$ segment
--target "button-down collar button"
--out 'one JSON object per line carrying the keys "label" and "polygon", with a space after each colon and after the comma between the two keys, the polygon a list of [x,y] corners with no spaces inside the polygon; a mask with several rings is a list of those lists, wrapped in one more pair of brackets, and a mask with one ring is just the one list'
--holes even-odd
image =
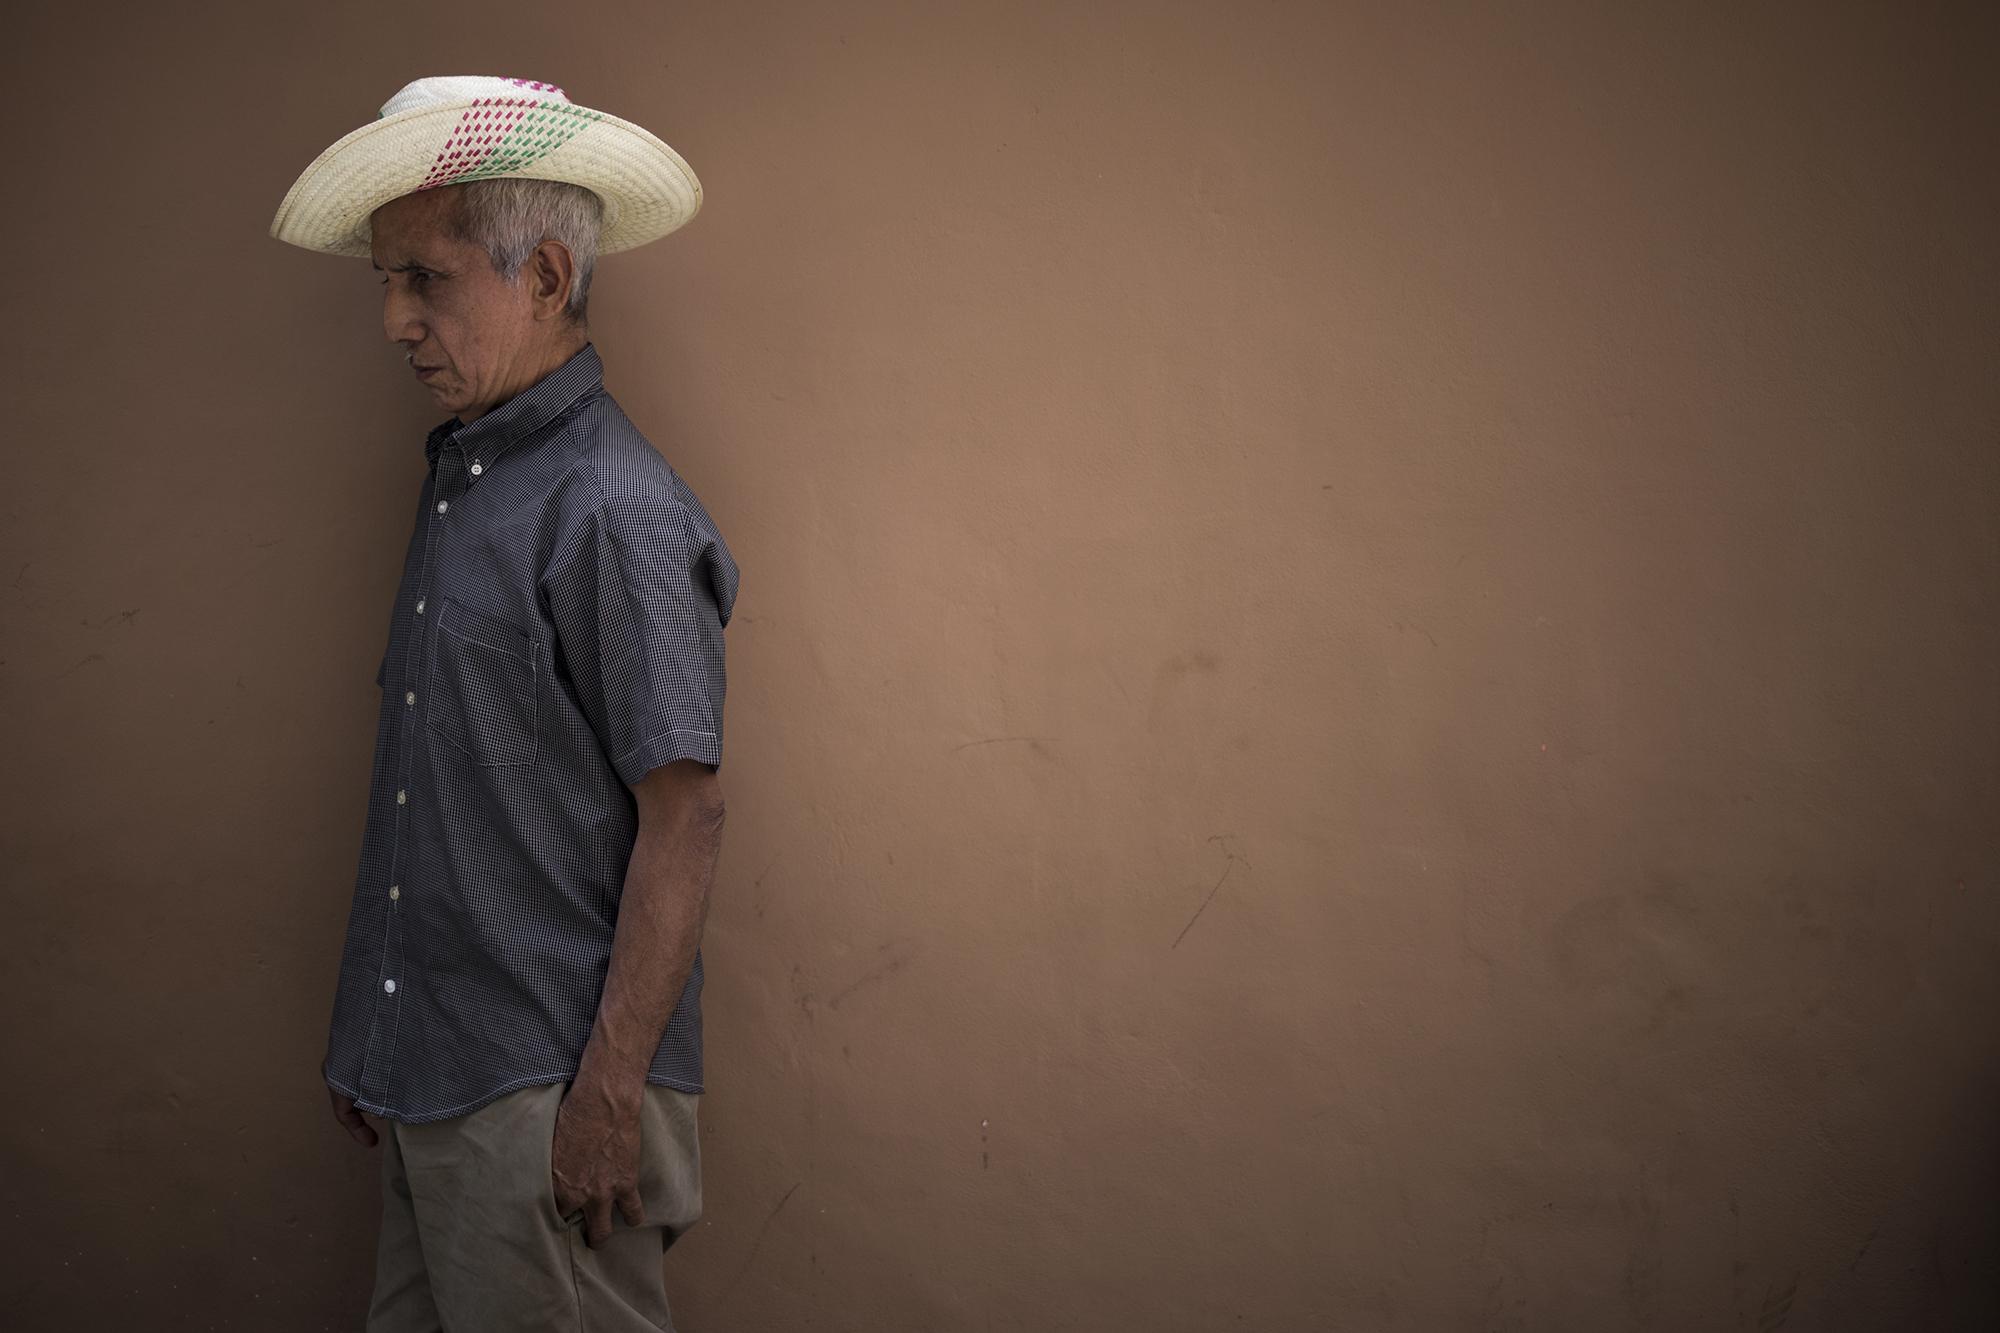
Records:
{"label": "button-down collar button", "polygon": [[406,803],[406,790],[399,789],[396,799],[400,805]]}
{"label": "button-down collar button", "polygon": [[424,611],[425,603],[424,599],[420,598],[416,604],[416,612],[421,615]]}
{"label": "button-down collar button", "polygon": [[393,993],[396,987],[396,983],[394,979],[385,979],[384,985],[386,992]]}
{"label": "button-down collar button", "polygon": [[448,505],[448,501],[444,500],[439,500],[436,507],[438,513],[444,513],[447,509]]}
{"label": "button-down collar button", "polygon": [[470,467],[470,472],[474,475],[480,475],[483,469],[481,463],[475,460]]}
{"label": "button-down collar button", "polygon": [[389,891],[389,895],[392,900],[399,899],[400,893],[399,885],[392,885]]}
{"label": "button-down collar button", "polygon": [[406,704],[414,705],[416,698],[414,691],[410,691],[406,693]]}

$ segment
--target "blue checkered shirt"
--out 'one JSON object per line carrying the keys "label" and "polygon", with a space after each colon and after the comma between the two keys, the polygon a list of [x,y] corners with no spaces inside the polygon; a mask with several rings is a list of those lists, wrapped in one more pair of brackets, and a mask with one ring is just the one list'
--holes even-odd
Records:
{"label": "blue checkered shirt", "polygon": [[[724,689],[724,631],[737,593],[738,568],[702,504],[605,391],[599,354],[590,343],[540,381],[467,425],[454,417],[428,434],[424,483],[376,681],[383,686],[361,854],[333,1005],[324,1080],[368,1112],[410,1124],[463,1115],[516,1088],[574,1078],[601,999],[638,815],[630,783],[683,756],[720,767]],[[700,951],[646,1075],[649,1083],[702,1092]]]}

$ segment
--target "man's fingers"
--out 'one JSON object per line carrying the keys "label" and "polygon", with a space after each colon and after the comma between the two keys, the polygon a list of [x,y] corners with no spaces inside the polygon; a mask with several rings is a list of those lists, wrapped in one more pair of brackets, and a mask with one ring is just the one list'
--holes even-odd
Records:
{"label": "man's fingers", "polygon": [[643,1201],[635,1185],[628,1185],[617,1192],[615,1197],[605,1197],[587,1201],[583,1209],[586,1244],[595,1249],[612,1235],[614,1206],[628,1226],[636,1227],[645,1225]]}
{"label": "man's fingers", "polygon": [[593,1248],[609,1239],[612,1225],[612,1205],[609,1198],[595,1200],[586,1207],[586,1244]]}
{"label": "man's fingers", "polygon": [[336,1118],[356,1141],[366,1146],[374,1146],[378,1140],[377,1132],[368,1124],[349,1098],[335,1091],[332,1098]]}

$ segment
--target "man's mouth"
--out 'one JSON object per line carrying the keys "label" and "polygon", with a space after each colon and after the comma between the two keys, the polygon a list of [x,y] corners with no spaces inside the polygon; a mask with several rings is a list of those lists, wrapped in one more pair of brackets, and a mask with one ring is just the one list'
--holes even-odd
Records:
{"label": "man's mouth", "polygon": [[425,379],[439,372],[442,367],[430,366],[416,366],[415,371],[419,379]]}

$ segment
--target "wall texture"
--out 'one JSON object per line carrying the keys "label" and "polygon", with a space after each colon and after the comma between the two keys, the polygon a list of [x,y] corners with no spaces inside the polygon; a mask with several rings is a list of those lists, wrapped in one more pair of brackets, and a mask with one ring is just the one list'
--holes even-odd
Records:
{"label": "wall texture", "polygon": [[709,504],[741,564],[723,776],[732,814],[708,939],[707,1220],[667,1261],[683,1330],[1904,1330],[1993,1326],[2000,1096],[2000,741],[1995,29],[1986,6],[906,3],[406,7],[32,5],[11,20],[4,532],[5,919],[4,1322],[20,1328],[354,1329],[372,1271],[377,1161],[334,1126],[317,1073],[361,825],[381,636],[433,413],[383,336],[372,272],[265,236],[295,172],[413,76],[472,71],[540,78],[660,132],[702,175],[708,202],[685,232],[601,265],[593,326],[613,393]]}

